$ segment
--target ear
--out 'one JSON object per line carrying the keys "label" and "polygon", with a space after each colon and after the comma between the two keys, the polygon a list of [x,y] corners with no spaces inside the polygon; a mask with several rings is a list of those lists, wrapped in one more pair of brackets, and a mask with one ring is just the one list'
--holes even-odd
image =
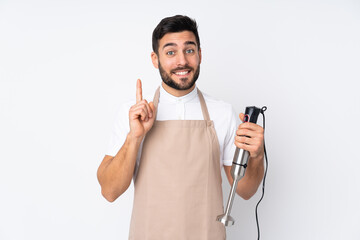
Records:
{"label": "ear", "polygon": [[152,52],[151,55],[152,62],[154,67],[158,69],[159,65],[158,67],[158,57],[156,53],[154,52]]}
{"label": "ear", "polygon": [[201,54],[201,47],[199,50],[199,64],[201,64],[202,55]]}

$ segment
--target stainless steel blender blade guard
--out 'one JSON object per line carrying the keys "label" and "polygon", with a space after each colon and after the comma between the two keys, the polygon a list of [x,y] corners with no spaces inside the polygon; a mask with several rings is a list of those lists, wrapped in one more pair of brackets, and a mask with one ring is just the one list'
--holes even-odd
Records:
{"label": "stainless steel blender blade guard", "polygon": [[235,220],[229,215],[225,214],[221,214],[223,215],[219,215],[217,218],[217,222],[218,221],[224,224],[224,226],[230,226],[234,225]]}

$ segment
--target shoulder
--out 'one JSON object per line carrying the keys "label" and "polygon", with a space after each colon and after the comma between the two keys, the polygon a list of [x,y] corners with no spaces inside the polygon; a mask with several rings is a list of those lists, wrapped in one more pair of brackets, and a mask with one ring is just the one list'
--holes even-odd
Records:
{"label": "shoulder", "polygon": [[203,95],[206,103],[210,113],[210,111],[216,111],[217,114],[227,114],[223,117],[227,117],[230,115],[228,114],[233,114],[233,108],[231,104],[202,92]]}
{"label": "shoulder", "polygon": [[221,129],[234,129],[239,123],[237,116],[232,105],[222,100],[220,100],[216,98],[205,93],[202,93],[204,97],[209,113],[210,117],[214,122],[216,128]]}

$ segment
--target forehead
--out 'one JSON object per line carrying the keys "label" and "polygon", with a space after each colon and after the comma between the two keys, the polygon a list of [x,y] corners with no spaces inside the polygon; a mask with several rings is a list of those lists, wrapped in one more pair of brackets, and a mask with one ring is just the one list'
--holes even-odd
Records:
{"label": "forehead", "polygon": [[164,46],[170,43],[172,43],[176,45],[177,46],[182,46],[186,44],[186,43],[190,41],[196,43],[197,45],[196,38],[193,32],[189,31],[181,31],[183,32],[169,33],[166,34],[160,39],[159,44],[159,48],[162,49],[163,47]]}

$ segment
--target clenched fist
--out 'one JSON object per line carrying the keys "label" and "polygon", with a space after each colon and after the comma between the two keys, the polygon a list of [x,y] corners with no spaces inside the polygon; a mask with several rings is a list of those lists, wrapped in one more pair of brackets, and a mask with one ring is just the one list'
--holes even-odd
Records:
{"label": "clenched fist", "polygon": [[[236,130],[235,144],[237,147],[246,150],[250,153],[250,157],[255,158],[262,158],[264,155],[264,129],[260,126],[254,123],[248,122],[243,122],[239,126],[237,132]],[[243,121],[244,121],[244,115],[242,112],[239,116],[242,122]]]}

